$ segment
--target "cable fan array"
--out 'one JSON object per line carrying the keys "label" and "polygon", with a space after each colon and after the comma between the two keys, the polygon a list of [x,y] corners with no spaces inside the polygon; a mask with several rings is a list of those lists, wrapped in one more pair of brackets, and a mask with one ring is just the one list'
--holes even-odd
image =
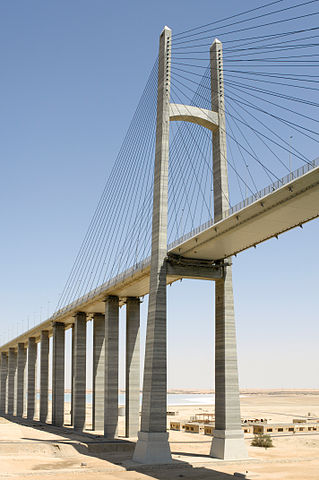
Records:
{"label": "cable fan array", "polygon": [[153,164],[155,142],[158,60],[156,60],[120,150],[84,239],[57,306],[57,310],[89,292],[116,275],[127,266],[134,265],[149,254],[150,246],[145,234],[151,229]]}
{"label": "cable fan array", "polygon": [[[192,105],[205,109],[211,109],[211,91],[209,49],[216,36],[223,43],[223,68],[227,141],[227,159],[230,197],[224,192],[230,207],[252,195],[257,197],[259,190],[288,174],[304,165],[310,165],[318,155],[318,79],[319,53],[318,0],[313,0],[295,4],[282,0],[277,0],[220,20],[173,35],[171,67],[171,103]],[[158,60],[154,65],[122,146],[61,296],[57,310],[97,288],[120,273],[142,261],[150,254],[156,119]],[[173,242],[206,221],[213,221],[212,135],[210,131],[200,126],[183,122],[172,122],[170,132],[169,196],[168,209],[168,243]]]}
{"label": "cable fan array", "polygon": [[[223,44],[223,68],[227,141],[227,158],[230,196],[229,207],[258,192],[264,186],[280,180],[284,175],[303,165],[309,165],[318,154],[318,122],[316,113],[319,103],[315,101],[318,90],[318,77],[315,70],[318,65],[318,28],[316,24],[317,11],[306,12],[306,8],[312,9],[317,1],[310,1],[256,15],[250,13],[283,2],[274,2],[241,14],[249,17],[228,23],[227,19],[209,24],[175,35],[172,50],[171,79],[171,102],[192,105],[210,109],[211,97],[209,50],[216,34]],[[204,149],[211,138],[210,132],[204,129],[202,133],[204,140],[200,140],[200,133],[196,134],[194,127],[186,123],[180,130],[185,139],[183,145],[189,138],[189,145],[197,139],[202,146],[192,158],[192,170],[206,170],[203,186],[207,178],[212,186],[212,170],[211,151]],[[195,200],[192,213],[183,210],[184,220],[189,229],[193,229],[193,218],[199,207]],[[269,34],[269,21],[251,25],[252,21],[263,17],[270,17],[273,33]],[[284,11],[302,8],[302,15],[282,17]],[[186,190],[182,204],[188,205],[190,192]],[[184,154],[185,163],[182,173],[190,169],[186,154]],[[210,213],[212,209],[211,196],[205,193]],[[295,27],[283,32],[282,27],[288,22]],[[249,30],[258,30],[253,36],[245,36]],[[307,18],[307,28],[301,28],[304,17]],[[279,32],[274,31],[276,24]]]}

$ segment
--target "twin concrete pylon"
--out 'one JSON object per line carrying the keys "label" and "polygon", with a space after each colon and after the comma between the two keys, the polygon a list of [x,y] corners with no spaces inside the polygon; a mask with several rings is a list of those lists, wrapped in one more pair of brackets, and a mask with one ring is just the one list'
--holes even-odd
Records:
{"label": "twin concrete pylon", "polygon": [[[229,206],[224,98],[222,44],[216,39],[210,49],[212,103],[212,111],[202,111],[195,107],[170,104],[170,76],[172,35],[169,28],[165,27],[160,36],[159,51],[157,119],[154,181],[150,286],[145,355],[141,425],[133,458],[137,462],[149,464],[156,463],[168,463],[172,461],[167,432],[167,331],[166,294],[167,246],[168,164],[169,160],[169,128],[170,120],[182,120],[197,123],[213,131],[213,169],[214,215],[215,222],[221,219]],[[210,456],[222,459],[236,459],[248,457],[241,426],[236,341],[232,281],[231,259],[222,263],[223,278],[216,280],[215,303],[215,427]]]}

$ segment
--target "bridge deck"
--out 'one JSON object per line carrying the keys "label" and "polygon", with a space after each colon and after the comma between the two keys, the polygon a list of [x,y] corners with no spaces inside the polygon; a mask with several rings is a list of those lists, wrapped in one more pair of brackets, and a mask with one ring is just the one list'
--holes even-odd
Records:
{"label": "bridge deck", "polygon": [[[224,219],[216,223],[209,222],[169,246],[168,252],[185,257],[203,259],[216,260],[226,258],[302,224],[319,216],[319,167],[317,166],[304,173],[301,169],[259,193],[256,198],[250,198],[238,206],[232,208]],[[16,338],[1,347],[0,351],[7,351],[10,346],[16,346],[18,342],[26,342],[28,337],[34,336],[39,339],[41,330],[48,329],[51,334],[53,320],[65,323],[67,328],[73,324],[73,315],[78,311],[83,311],[88,313],[99,312],[104,312],[104,298],[108,295],[117,295],[123,304],[127,296],[137,296],[141,297],[149,293],[150,257],[136,265],[108,282],[60,310],[50,318]],[[183,277],[175,275],[170,275],[166,278],[168,285]]]}

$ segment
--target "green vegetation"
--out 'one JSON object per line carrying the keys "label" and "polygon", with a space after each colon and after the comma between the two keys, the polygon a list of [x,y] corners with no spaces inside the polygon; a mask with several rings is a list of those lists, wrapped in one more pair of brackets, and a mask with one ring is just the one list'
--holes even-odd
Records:
{"label": "green vegetation", "polygon": [[260,434],[256,434],[258,435],[255,435],[251,443],[252,446],[260,447],[269,448],[273,447],[272,439],[271,439],[270,435]]}

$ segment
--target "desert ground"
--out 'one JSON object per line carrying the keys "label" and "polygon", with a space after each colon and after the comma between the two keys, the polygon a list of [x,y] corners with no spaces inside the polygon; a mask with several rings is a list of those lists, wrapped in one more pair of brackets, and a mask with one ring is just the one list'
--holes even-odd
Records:
{"label": "desert ground", "polygon": [[[245,473],[247,478],[265,480],[319,480],[319,433],[276,434],[272,437],[274,448],[267,449],[250,446],[252,435],[246,434],[245,439],[250,459],[242,461],[220,461],[209,457],[211,438],[202,434],[198,434],[170,431],[170,444],[174,462],[168,466],[150,466],[134,464],[131,459],[136,439],[124,440],[124,417],[119,417],[119,441],[115,443],[105,442],[98,432],[93,432],[90,425],[91,407],[87,407],[87,431],[78,433],[67,427],[59,428],[41,424],[36,421],[19,420],[12,417],[0,417],[0,480],[10,478],[14,479],[65,480],[122,480],[170,480],[180,478],[202,480],[202,479],[223,480],[240,478],[237,473]],[[291,422],[293,418],[304,418],[309,414],[319,416],[319,391],[274,391],[242,392],[241,405],[242,417],[267,418],[269,422]],[[214,411],[213,405],[191,406],[170,406],[168,410],[176,412],[174,416],[168,416],[168,426],[171,419],[187,420],[194,414]],[[66,404],[66,423],[68,425],[70,405]]]}

